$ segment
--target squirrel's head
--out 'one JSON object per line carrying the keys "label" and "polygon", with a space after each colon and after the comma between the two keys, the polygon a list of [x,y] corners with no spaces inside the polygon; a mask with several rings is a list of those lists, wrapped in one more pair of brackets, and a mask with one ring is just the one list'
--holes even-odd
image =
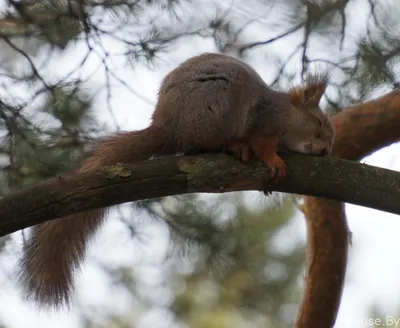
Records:
{"label": "squirrel's head", "polygon": [[308,154],[324,156],[329,154],[332,148],[334,136],[334,131],[333,126],[328,116],[320,110],[319,103],[326,89],[328,82],[328,74],[322,75],[309,75],[306,80],[305,84],[301,86],[293,88],[289,91],[289,95],[290,101],[294,108],[294,115],[290,122],[288,129],[280,139],[279,144],[279,150],[284,151],[291,151]]}

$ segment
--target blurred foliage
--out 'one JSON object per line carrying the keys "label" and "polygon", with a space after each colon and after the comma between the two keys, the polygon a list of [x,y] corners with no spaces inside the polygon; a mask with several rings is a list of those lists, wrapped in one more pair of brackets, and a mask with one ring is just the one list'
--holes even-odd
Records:
{"label": "blurred foliage", "polygon": [[[250,209],[241,202],[242,193],[233,197],[226,197],[225,203],[234,201],[236,211],[222,223],[214,222],[221,218],[217,208],[224,207],[223,203],[218,203],[202,217],[198,217],[199,208],[207,208],[207,203],[196,200],[196,203],[180,200],[173,214],[168,212],[168,223],[173,231],[186,241],[198,243],[202,248],[202,256],[195,265],[196,271],[186,278],[186,290],[178,295],[172,307],[178,318],[182,318],[189,327],[236,327],[235,321],[241,319],[244,325],[255,327],[269,325],[273,327],[283,327],[282,322],[286,322],[289,326],[294,320],[295,311],[284,311],[293,306],[295,310],[299,293],[297,281],[304,259],[304,249],[300,246],[285,253],[278,250],[272,240],[293,215],[293,204],[290,199],[286,198],[282,208],[268,208]],[[185,243],[179,242],[177,248],[181,247]],[[193,207],[198,208],[197,212]]]}
{"label": "blurred foliage", "polygon": [[1,113],[2,121],[6,133],[2,140],[0,147],[2,154],[8,157],[3,166],[1,174],[2,183],[0,189],[3,195],[14,189],[18,189],[35,184],[42,180],[70,170],[82,150],[82,140],[80,129],[85,121],[91,121],[88,116],[89,102],[81,95],[59,88],[54,88],[43,107],[39,108],[37,114],[45,113],[59,124],[48,130],[44,123],[36,124],[34,118],[29,118],[23,115],[19,109],[4,106]]}
{"label": "blurred foliage", "polygon": [[[101,124],[94,117],[100,104],[112,113],[111,99],[122,87],[148,104],[152,103],[120,76],[120,72],[133,72],[140,64],[153,68],[186,50],[193,52],[201,42],[215,50],[237,56],[251,63],[262,62],[262,69],[270,73],[266,81],[277,88],[285,88],[299,81],[310,70],[321,67],[331,71],[332,82],[328,90],[324,107],[327,111],[336,111],[369,98],[380,92],[398,87],[399,31],[400,8],[395,0],[305,0],[301,1],[253,0],[222,1],[210,0],[84,0],[12,0],[3,2],[0,11],[0,196],[74,169],[81,157],[90,151],[98,137],[109,134],[108,127]],[[290,327],[295,316],[300,297],[304,247],[297,243],[285,248],[286,236],[282,234],[291,223],[296,209],[290,197],[285,198],[279,206],[246,203],[246,194],[240,193],[205,199],[196,195],[171,197],[140,202],[134,206],[134,211],[168,226],[173,241],[168,260],[158,266],[165,274],[164,285],[144,288],[138,279],[139,274],[132,266],[102,267],[115,285],[129,294],[134,305],[124,314],[103,308],[94,315],[89,305],[82,304],[82,327],[139,327],[142,317],[166,318],[171,327]],[[149,315],[150,310],[161,308],[150,295],[156,295],[164,287],[173,295],[156,315]],[[139,239],[137,222],[125,215],[121,218],[133,236]],[[0,250],[4,248],[9,237],[0,240]]]}
{"label": "blurred foliage", "polygon": [[[285,232],[285,228],[290,225],[295,209],[292,198],[284,197],[279,208],[262,203],[256,210],[245,204],[245,193],[236,193],[233,195],[221,196],[211,201],[195,195],[168,197],[160,201],[156,200],[141,202],[135,205],[136,210],[145,210],[152,218],[168,224],[173,241],[169,258],[171,262],[162,266],[166,278],[160,285],[167,284],[174,296],[167,306],[179,323],[190,327],[291,327],[295,317],[300,293],[298,279],[303,269],[304,247],[297,242],[291,242],[282,249],[277,242]],[[113,283],[123,289],[127,289],[141,304],[149,303],[150,294],[156,293],[160,286],[142,290],[136,279],[137,275],[132,268],[122,267],[107,271],[114,277]],[[106,317],[111,321],[104,326],[87,322],[87,327],[131,327],[135,319],[130,315],[116,317],[110,314]],[[138,317],[144,313],[139,311]]]}

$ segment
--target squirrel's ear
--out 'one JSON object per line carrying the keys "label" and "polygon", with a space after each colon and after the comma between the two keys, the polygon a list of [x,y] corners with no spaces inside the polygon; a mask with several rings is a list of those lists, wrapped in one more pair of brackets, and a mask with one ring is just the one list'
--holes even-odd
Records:
{"label": "squirrel's ear", "polygon": [[328,82],[328,75],[311,75],[307,77],[305,85],[303,86],[292,89],[289,93],[291,102],[295,107],[300,108],[314,108],[318,107],[320,101],[326,89]]}
{"label": "squirrel's ear", "polygon": [[299,108],[303,108],[305,103],[305,95],[303,91],[299,88],[292,88],[289,92],[290,100],[294,107]]}

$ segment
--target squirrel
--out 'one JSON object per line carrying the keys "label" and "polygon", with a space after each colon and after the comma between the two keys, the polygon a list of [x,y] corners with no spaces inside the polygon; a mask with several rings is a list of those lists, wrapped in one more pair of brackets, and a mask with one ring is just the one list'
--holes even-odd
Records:
{"label": "squirrel", "polygon": [[[327,75],[316,74],[307,76],[304,84],[294,87],[287,92],[276,91],[270,88],[252,67],[240,60],[225,54],[205,53],[188,59],[166,75],[161,85],[151,125],[143,130],[119,133],[102,142],[92,156],[87,158],[75,172],[80,173],[96,170],[108,165],[144,161],[156,156],[226,151],[246,163],[253,154],[273,170],[275,183],[286,176],[286,165],[276,151],[288,151],[321,156],[328,155],[333,143],[334,131],[329,117],[320,110],[319,103],[328,83]],[[101,208],[53,220],[34,226],[23,247],[23,254],[18,265],[18,277],[27,297],[44,307],[56,308],[70,304],[70,297],[74,284],[74,275],[84,258],[88,242],[103,222],[107,213],[107,208]]]}

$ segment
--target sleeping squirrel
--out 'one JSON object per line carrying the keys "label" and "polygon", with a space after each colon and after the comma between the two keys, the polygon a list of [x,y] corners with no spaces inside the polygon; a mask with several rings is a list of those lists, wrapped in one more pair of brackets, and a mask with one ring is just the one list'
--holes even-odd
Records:
{"label": "sleeping squirrel", "polygon": [[[157,103],[150,126],[140,131],[119,133],[102,142],[92,156],[85,160],[77,172],[88,172],[109,165],[142,161],[158,156],[204,152],[228,151],[244,162],[253,154],[274,171],[276,183],[286,176],[286,166],[276,151],[288,151],[323,156],[329,154],[333,143],[334,133],[329,117],[319,109],[319,103],[329,81],[326,75],[309,75],[304,84],[285,92],[275,91],[269,87],[252,67],[238,59],[222,54],[205,53],[188,59],[168,74],[162,82]],[[74,284],[74,274],[84,259],[87,243],[104,221],[108,209],[103,208],[75,214],[34,226],[23,250],[23,255],[19,264],[19,278],[28,297],[42,306],[57,307],[68,304]]]}

